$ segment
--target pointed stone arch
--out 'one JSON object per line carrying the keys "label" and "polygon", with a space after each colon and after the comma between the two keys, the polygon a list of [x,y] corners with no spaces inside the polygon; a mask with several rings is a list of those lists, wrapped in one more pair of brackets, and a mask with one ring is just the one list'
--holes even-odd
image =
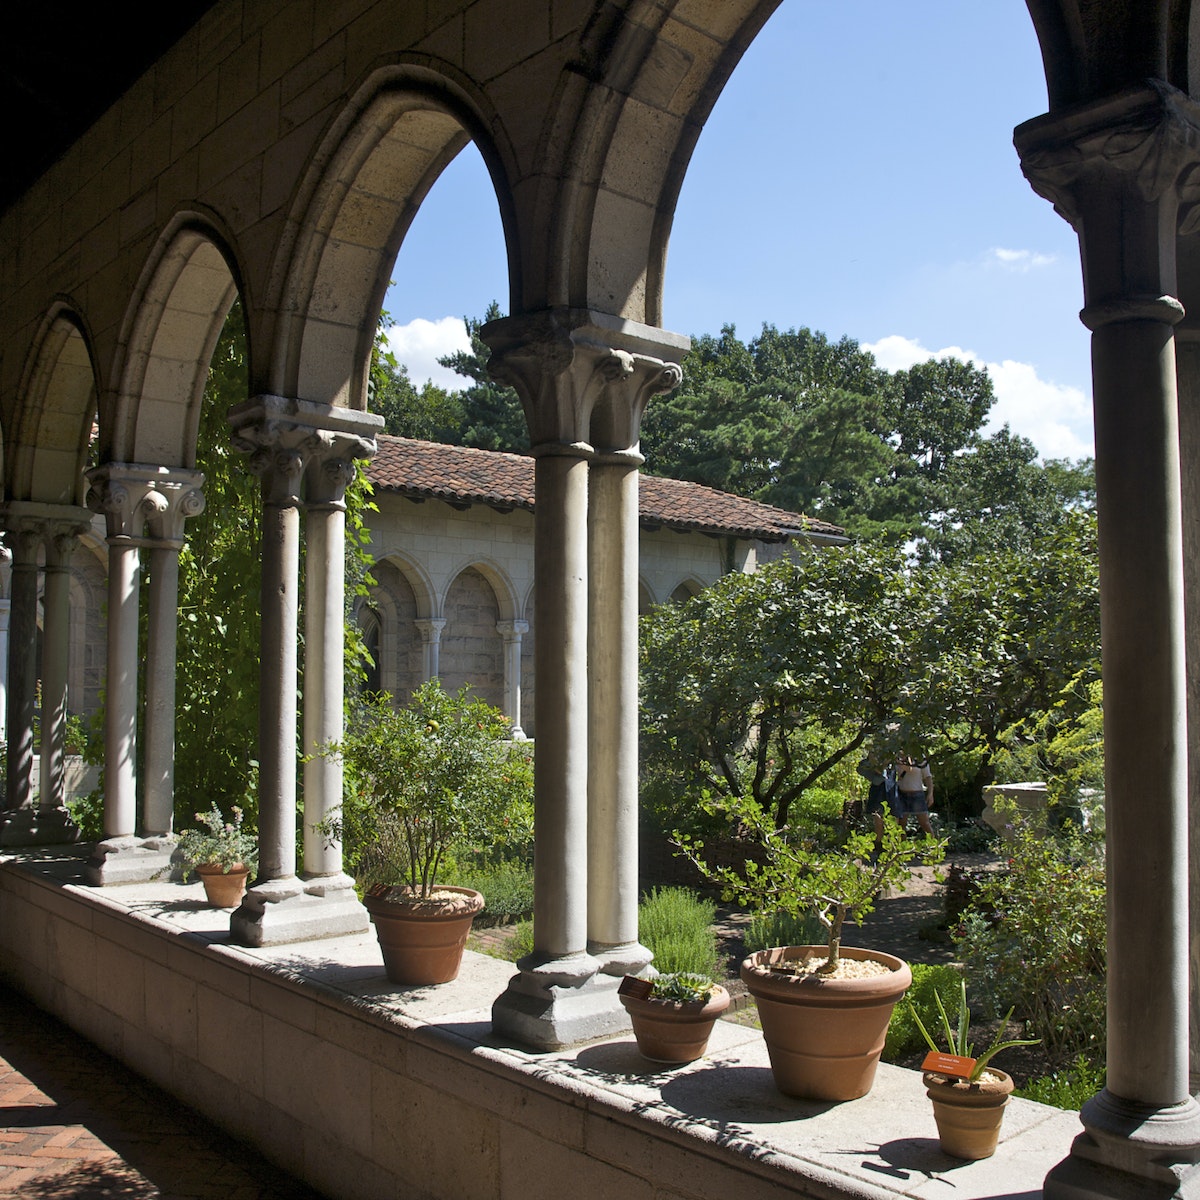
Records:
{"label": "pointed stone arch", "polygon": [[511,274],[520,268],[511,250],[512,204],[506,180],[513,154],[504,152],[491,131],[497,126],[481,97],[453,79],[449,66],[436,73],[427,67],[395,66],[376,71],[361,85],[322,143],[300,194],[293,233],[285,242],[278,267],[281,293],[278,334],[269,376],[254,385],[318,404],[365,410],[370,355],[377,321],[399,249],[422,202],[446,166],[470,140],[476,144],[492,176],[508,245]]}
{"label": "pointed stone arch", "polygon": [[65,299],[52,305],[35,340],[22,378],[20,420],[5,449],[8,499],[53,504],[81,505],[85,490],[83,474],[95,418],[98,388],[91,340],[77,308]]}
{"label": "pointed stone arch", "polygon": [[226,317],[240,290],[235,258],[226,239],[211,221],[190,213],[180,215],[161,236],[141,275],[123,330],[116,392],[110,412],[101,412],[101,460],[193,469],[195,465],[197,431],[209,364]]}

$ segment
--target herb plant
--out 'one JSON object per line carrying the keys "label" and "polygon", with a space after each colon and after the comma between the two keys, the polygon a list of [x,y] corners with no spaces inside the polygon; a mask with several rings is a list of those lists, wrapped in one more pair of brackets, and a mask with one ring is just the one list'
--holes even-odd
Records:
{"label": "herb plant", "polygon": [[[964,980],[960,984],[960,997],[956,1024],[953,1028],[940,994],[934,993],[948,1050],[942,1051],[929,1033],[917,1010],[910,1005],[909,1012],[931,1050],[936,1053],[944,1052],[957,1057],[973,1058],[973,1046],[969,1041],[970,1014],[967,1002],[966,984]],[[1041,1039],[1024,1039],[1002,1040],[1003,1033],[1012,1014],[1011,1008],[1003,1020],[996,1035],[985,1052],[977,1058],[969,1076],[969,1081],[974,1082],[981,1077],[991,1059],[1003,1050],[1018,1046],[1036,1045]]]}
{"label": "herb plant", "polygon": [[182,877],[185,883],[196,867],[211,864],[220,866],[224,872],[243,864],[252,872],[257,869],[258,853],[256,836],[243,828],[243,809],[237,806],[232,807],[232,820],[227,821],[214,801],[208,813],[196,813],[195,817],[202,827],[185,830],[179,836],[174,858],[180,862]]}

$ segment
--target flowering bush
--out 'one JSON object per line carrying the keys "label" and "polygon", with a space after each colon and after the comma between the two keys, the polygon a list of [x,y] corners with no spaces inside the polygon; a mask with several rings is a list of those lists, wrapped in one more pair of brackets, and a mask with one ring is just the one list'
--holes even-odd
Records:
{"label": "flowering bush", "polygon": [[325,751],[341,755],[346,767],[346,799],[341,810],[321,826],[327,835],[345,839],[348,864],[360,886],[406,884],[424,899],[430,895],[448,851],[487,845],[504,839],[506,831],[521,823],[532,798],[532,763],[527,745],[508,741],[509,723],[500,711],[469,696],[466,688],[450,696],[435,679],[420,686],[405,707],[397,709],[385,693],[366,700],[351,718],[343,740]]}
{"label": "flowering bush", "polygon": [[256,836],[243,828],[243,810],[235,805],[232,809],[232,820],[226,820],[215,801],[207,813],[196,813],[195,817],[201,827],[186,830],[179,836],[174,858],[181,866],[182,877],[185,883],[196,867],[211,864],[219,866],[225,871],[243,864],[252,872],[257,869],[258,853]]}

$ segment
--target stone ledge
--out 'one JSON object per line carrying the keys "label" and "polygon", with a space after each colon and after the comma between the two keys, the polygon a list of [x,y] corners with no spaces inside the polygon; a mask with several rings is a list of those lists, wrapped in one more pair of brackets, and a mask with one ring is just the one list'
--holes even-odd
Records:
{"label": "stone ledge", "polygon": [[[106,1021],[82,1031],[280,1162],[292,1157],[293,1142],[276,1144],[278,1129],[299,1127],[312,1145],[337,1146],[338,1111],[329,1109],[324,1081],[353,1101],[358,1134],[346,1153],[340,1196],[381,1196],[379,1180],[446,1196],[549,1195],[554,1181],[586,1167],[597,1183],[571,1187],[576,1200],[604,1194],[601,1178],[633,1197],[775,1199],[783,1193],[862,1200],[953,1195],[959,1200],[1007,1195],[1038,1196],[1046,1172],[1066,1155],[1079,1126],[1077,1115],[1018,1100],[1011,1103],[996,1157],[968,1165],[942,1155],[919,1074],[883,1065],[871,1095],[839,1106],[792,1101],[774,1090],[764,1045],[756,1030],[720,1021],[705,1060],[664,1071],[638,1056],[631,1034],[555,1053],[538,1054],[502,1043],[491,1032],[490,1007],[514,969],[505,962],[469,954],[458,981],[438,988],[398,989],[385,980],[373,934],[246,949],[228,942],[228,914],[204,906],[200,886],[158,883],[92,889],[79,883],[81,861],[72,849],[11,854],[0,860],[0,974],[72,1024],[103,1001]],[[167,1027],[171,1053],[139,1054],[139,1040],[164,1034],[164,1016],[150,1016],[159,996],[101,987],[106,963],[138,953],[158,964],[169,961],[183,980],[203,980],[213,1000],[173,1008]],[[31,904],[53,924],[73,912],[75,936],[93,929],[95,969],[84,976],[58,977],[54,961],[40,964],[11,918]],[[289,1090],[284,1109],[270,1099],[288,1054],[310,1043],[315,1029],[328,1082],[315,1070],[307,1097]],[[466,1115],[475,1133],[443,1168],[431,1157],[427,1139]],[[538,1180],[509,1178],[521,1161],[496,1149],[519,1143],[537,1147]],[[221,1077],[238,1084],[236,1116],[218,1100]],[[360,1075],[364,1052],[373,1064],[359,1091],[345,1092],[346,1080]],[[221,1037],[213,1037],[211,1003],[222,1005]],[[325,1161],[309,1178],[318,1187],[335,1168]],[[188,1079],[210,1082],[186,1095],[180,1087]],[[264,1020],[279,1036],[263,1037]]]}

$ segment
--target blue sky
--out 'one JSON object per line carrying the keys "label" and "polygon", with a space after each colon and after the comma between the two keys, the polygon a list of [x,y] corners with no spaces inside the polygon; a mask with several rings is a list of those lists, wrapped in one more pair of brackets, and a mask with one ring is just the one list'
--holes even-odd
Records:
{"label": "blue sky", "polygon": [[[1024,181],[1012,143],[1013,126],[1046,111],[1046,94],[1038,46],[1024,4],[1004,0],[784,0],[731,78],[699,140],[678,204],[667,264],[664,325],[680,333],[715,333],[728,322],[747,340],[767,321],[781,328],[803,326],[858,340],[891,370],[947,352],[987,365],[998,393],[992,424],[1008,423],[1050,457],[1092,453],[1088,335],[1076,317],[1083,300],[1078,250],[1073,230]],[[479,156],[470,148],[451,164],[426,200],[400,253],[386,307],[397,326],[391,342],[415,379],[455,384],[434,360],[463,339],[460,317],[481,314],[491,298],[507,304],[505,257],[496,202]]]}

